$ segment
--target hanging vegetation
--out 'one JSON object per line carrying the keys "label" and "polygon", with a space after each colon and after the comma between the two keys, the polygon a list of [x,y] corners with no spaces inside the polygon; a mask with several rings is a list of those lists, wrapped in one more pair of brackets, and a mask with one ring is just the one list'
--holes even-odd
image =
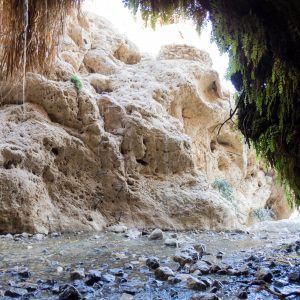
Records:
{"label": "hanging vegetation", "polygon": [[73,8],[80,5],[81,0],[0,0],[0,79],[3,78],[13,77],[25,71],[36,69],[40,71],[46,71],[55,56],[55,50],[58,44],[58,39],[63,27],[63,22],[67,14],[71,12]]}
{"label": "hanging vegetation", "polygon": [[228,51],[230,56],[230,66],[228,74],[237,90],[238,118],[238,124],[248,143],[252,143],[260,156],[265,157],[277,171],[285,186],[293,191],[299,206],[300,204],[300,1],[296,0],[190,0],[165,1],[141,0],[122,0],[135,14],[140,9],[145,22],[153,25],[159,21],[167,23],[172,22],[180,16],[192,19],[199,29],[205,20],[211,20],[213,28],[213,38],[223,52]]}

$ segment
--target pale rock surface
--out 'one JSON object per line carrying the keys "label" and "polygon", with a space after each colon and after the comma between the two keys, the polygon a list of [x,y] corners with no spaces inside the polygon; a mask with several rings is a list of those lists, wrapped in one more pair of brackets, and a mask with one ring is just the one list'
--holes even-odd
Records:
{"label": "pale rock surface", "polygon": [[[27,74],[26,89],[26,104],[22,106],[22,94],[21,83],[1,83],[0,88],[0,221],[0,232],[39,232],[44,233],[83,230],[100,230],[120,222],[129,227],[146,227],[168,229],[188,229],[192,228],[213,229],[235,228],[248,223],[251,210],[263,207],[270,201],[279,217],[290,213],[281,194],[275,192],[274,176],[257,163],[253,154],[247,149],[240,135],[230,123],[225,124],[218,136],[216,126],[228,117],[231,103],[227,92],[222,89],[217,72],[211,69],[211,59],[207,53],[186,45],[171,45],[163,48],[157,59],[140,54],[137,48],[126,38],[117,33],[109,22],[99,17],[82,15],[70,18],[65,35],[61,38],[59,55],[48,78],[38,74]],[[210,184],[217,179],[225,179],[233,186],[235,200],[231,202],[222,197]],[[78,93],[69,79],[76,73],[84,86]]]}

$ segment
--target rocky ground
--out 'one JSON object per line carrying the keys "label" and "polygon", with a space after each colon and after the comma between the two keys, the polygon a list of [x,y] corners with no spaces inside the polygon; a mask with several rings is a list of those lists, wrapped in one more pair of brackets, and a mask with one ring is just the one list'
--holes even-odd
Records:
{"label": "rocky ground", "polygon": [[300,240],[299,231],[295,227],[293,232],[285,230],[280,233],[276,231],[237,231],[215,232],[210,231],[162,232],[159,228],[153,231],[149,230],[128,229],[123,225],[109,227],[106,233],[88,234],[84,233],[66,234],[53,233],[47,236],[40,234],[32,235],[28,234],[4,235],[0,237],[0,291],[1,299],[19,298],[24,299],[148,299],[293,299],[300,299]]}

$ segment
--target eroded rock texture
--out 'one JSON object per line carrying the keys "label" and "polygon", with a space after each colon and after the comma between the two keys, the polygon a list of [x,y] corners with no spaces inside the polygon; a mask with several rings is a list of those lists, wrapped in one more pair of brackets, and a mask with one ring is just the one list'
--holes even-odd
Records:
{"label": "eroded rock texture", "polygon": [[[288,216],[289,210],[273,181],[273,175],[264,170],[256,161],[243,142],[241,136],[230,122],[224,125],[218,136],[216,126],[228,117],[230,106],[229,94],[223,90],[217,73],[211,69],[211,59],[207,53],[186,45],[171,45],[163,48],[157,59],[142,56],[134,45],[124,37],[119,35],[108,22],[101,18],[80,16],[69,21],[66,35],[61,39],[60,54],[49,78],[36,74],[27,74],[26,93],[26,104],[22,105],[22,91],[20,82],[1,83],[0,130],[0,232],[48,232],[55,231],[100,230],[109,225],[122,222],[130,226],[171,228],[176,229],[201,228],[214,229],[238,227],[248,222],[251,210],[271,203],[279,217]],[[227,200],[211,185],[217,179],[225,180],[233,187],[234,199]],[[76,73],[84,87],[78,92],[70,79]]]}

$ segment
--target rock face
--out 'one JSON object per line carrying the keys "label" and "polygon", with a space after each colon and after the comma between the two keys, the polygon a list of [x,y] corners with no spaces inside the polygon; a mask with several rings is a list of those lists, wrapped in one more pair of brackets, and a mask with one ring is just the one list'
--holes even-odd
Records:
{"label": "rock face", "polygon": [[[165,46],[157,59],[142,56],[131,42],[117,33],[106,20],[93,16],[69,19],[65,36],[61,40],[59,56],[48,78],[34,73],[27,74],[26,87],[26,104],[22,105],[22,84],[0,83],[0,188],[0,232],[42,232],[86,230],[100,230],[107,226],[121,222],[128,226],[155,227],[179,229],[200,228],[209,229],[234,228],[247,223],[252,209],[264,207],[268,201],[275,186],[273,178],[255,161],[254,156],[244,144],[239,133],[235,131],[231,123],[226,123],[218,136],[216,126],[227,118],[230,108],[229,94],[222,90],[217,72],[211,70],[211,60],[208,54],[187,45]],[[233,189],[233,196],[229,200],[211,185],[216,179],[226,180]],[[273,192],[272,205],[280,209],[279,216],[290,213],[282,197],[276,197]],[[75,73],[84,87],[78,91],[70,79]]]}

